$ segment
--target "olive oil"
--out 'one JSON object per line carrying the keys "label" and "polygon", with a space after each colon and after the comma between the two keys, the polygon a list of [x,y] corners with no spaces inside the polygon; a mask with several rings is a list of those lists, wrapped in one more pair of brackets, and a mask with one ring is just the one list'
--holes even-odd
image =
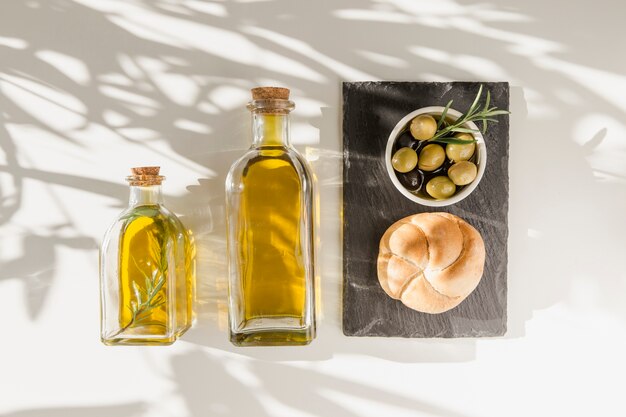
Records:
{"label": "olive oil", "polygon": [[[174,341],[174,334],[166,330],[171,326],[168,311],[168,281],[167,239],[166,226],[163,217],[153,205],[140,208],[145,214],[130,220],[122,233],[121,241],[119,285],[120,291],[119,316],[120,320],[119,325],[121,329],[125,329],[128,334],[144,334],[169,335],[163,337],[161,341],[170,343]],[[149,308],[145,308],[137,314],[133,314],[133,309],[128,307],[137,303],[137,288],[151,287],[147,280],[153,280],[154,294],[154,304]],[[143,343],[149,340],[141,337],[134,340]]]}
{"label": "olive oil", "polygon": [[237,345],[295,345],[308,344],[313,339],[315,330],[314,313],[312,184],[307,165],[289,143],[288,130],[288,112],[294,105],[286,99],[263,99],[254,100],[249,106],[253,113],[254,145],[232,168],[227,179],[228,224],[230,276],[229,316],[231,341]]}
{"label": "olive oil", "polygon": [[[297,320],[301,319],[305,306],[306,273],[301,248],[300,215],[302,194],[300,180],[295,169],[288,159],[283,159],[278,156],[262,156],[252,160],[247,167],[242,179],[244,190],[241,197],[241,217],[248,226],[239,230],[239,256],[243,271],[242,282],[245,304],[244,308],[246,321],[275,316],[292,317]],[[281,151],[268,151],[275,154]]]}
{"label": "olive oil", "polygon": [[158,167],[145,167],[132,169],[135,175],[127,178],[131,184],[131,199],[129,208],[123,212],[105,235],[100,255],[101,267],[102,342],[108,345],[129,344],[133,345],[171,344],[191,326],[193,295],[195,275],[195,250],[191,237],[178,218],[162,205],[160,185],[163,177],[158,176]]}

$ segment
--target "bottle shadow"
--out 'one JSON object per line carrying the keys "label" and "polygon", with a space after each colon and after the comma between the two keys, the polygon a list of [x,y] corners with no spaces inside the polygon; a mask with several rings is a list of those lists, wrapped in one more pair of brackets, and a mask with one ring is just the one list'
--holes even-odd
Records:
{"label": "bottle shadow", "polygon": [[[48,294],[54,283],[54,271],[57,260],[57,251],[61,248],[69,248],[81,250],[94,250],[98,247],[96,241],[90,237],[84,236],[67,237],[47,236],[34,233],[25,233],[21,239],[23,254],[16,258],[4,261],[0,264],[0,281],[16,278],[20,278],[24,286],[24,298],[30,318],[34,320],[38,318],[45,304]],[[52,234],[58,229],[67,229],[67,225],[59,225],[51,230]]]}
{"label": "bottle shadow", "polygon": [[218,415],[233,416],[248,415],[252,409],[257,416],[272,415],[267,412],[266,407],[300,411],[304,400],[307,405],[307,414],[323,416],[355,416],[359,415],[351,406],[354,402],[367,400],[369,405],[378,405],[436,416],[461,417],[465,415],[448,408],[413,398],[398,392],[393,392],[352,380],[336,377],[316,370],[263,361],[244,361],[223,352],[216,354],[195,350],[190,353],[172,358],[173,376],[178,393],[183,399],[192,416]]}
{"label": "bottle shadow", "polygon": [[147,405],[139,402],[133,402],[126,404],[109,406],[87,407],[68,407],[46,408],[34,409],[12,412],[6,414],[2,414],[2,417],[83,417],[87,416],[92,417],[109,417],[113,416],[124,417],[130,417],[140,415],[147,409]]}

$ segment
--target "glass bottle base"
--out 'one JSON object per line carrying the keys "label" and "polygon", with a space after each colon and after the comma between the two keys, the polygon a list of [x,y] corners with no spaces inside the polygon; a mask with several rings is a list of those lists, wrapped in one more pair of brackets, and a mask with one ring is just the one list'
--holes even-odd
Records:
{"label": "glass bottle base", "polygon": [[146,325],[136,328],[130,328],[110,333],[101,333],[101,339],[102,343],[108,346],[124,345],[127,346],[164,346],[173,344],[188,328],[188,326],[182,327],[178,329],[165,329],[159,325]]}
{"label": "glass bottle base", "polygon": [[255,346],[300,346],[310,344],[314,338],[313,332],[308,329],[303,330],[284,330],[258,331],[246,333],[230,333],[230,339],[231,343],[238,347]]}
{"label": "glass bottle base", "polygon": [[148,339],[138,338],[128,338],[118,337],[120,338],[105,339],[101,339],[103,344],[110,346],[165,346],[173,344],[177,339],[176,337],[155,339],[153,338]]}

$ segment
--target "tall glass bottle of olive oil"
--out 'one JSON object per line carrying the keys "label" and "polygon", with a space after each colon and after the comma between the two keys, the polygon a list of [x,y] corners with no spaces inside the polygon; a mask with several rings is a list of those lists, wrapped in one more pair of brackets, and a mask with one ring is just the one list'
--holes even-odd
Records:
{"label": "tall glass bottle of olive oil", "polygon": [[131,169],[133,175],[127,177],[130,187],[130,200],[128,208],[122,212],[105,234],[100,253],[101,312],[101,339],[105,345],[170,345],[191,326],[195,273],[195,251],[192,236],[177,217],[163,205],[161,187],[164,177],[159,175],[159,167],[140,167]]}
{"label": "tall glass bottle of olive oil", "polygon": [[261,87],[252,90],[252,101],[247,105],[252,114],[253,145],[231,168],[226,181],[229,259],[229,322],[231,343],[240,346],[282,345],[307,345],[315,338],[313,210],[313,183],[306,161],[290,144],[289,131],[289,114],[295,104],[289,100],[289,89],[274,87]]}

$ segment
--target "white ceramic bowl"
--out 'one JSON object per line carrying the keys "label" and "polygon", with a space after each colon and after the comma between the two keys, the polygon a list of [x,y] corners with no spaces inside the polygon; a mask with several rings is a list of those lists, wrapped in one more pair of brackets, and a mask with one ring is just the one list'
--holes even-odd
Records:
{"label": "white ceramic bowl", "polygon": [[[399,134],[416,115],[427,114],[438,117],[442,114],[444,107],[438,106],[432,106],[418,109],[404,116],[396,125],[390,134],[388,140],[385,153],[385,162],[387,171],[390,178],[395,187],[407,198],[415,202],[425,206],[436,207],[441,207],[454,204],[462,200],[472,193],[478,185],[484,174],[487,161],[487,152],[485,142],[483,137],[475,123],[471,122],[466,122],[463,127],[478,130],[472,134],[476,140],[476,163],[478,171],[476,179],[451,197],[443,200],[438,200],[431,198],[424,198],[410,192],[399,182],[391,163],[393,146]],[[463,114],[451,108],[447,112],[447,117],[455,121]]]}

